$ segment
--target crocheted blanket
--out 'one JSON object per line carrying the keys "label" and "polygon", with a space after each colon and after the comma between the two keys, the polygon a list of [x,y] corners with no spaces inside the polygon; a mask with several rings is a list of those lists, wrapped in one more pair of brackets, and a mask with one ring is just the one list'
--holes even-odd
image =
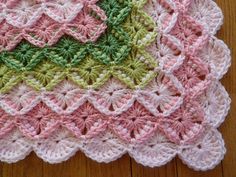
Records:
{"label": "crocheted blanket", "polygon": [[0,160],[9,163],[16,162],[25,158],[32,150],[45,161],[52,163],[58,163],[66,160],[79,150],[83,152],[90,158],[100,162],[110,162],[127,153],[138,162],[146,166],[157,167],[165,164],[178,155],[183,162],[195,170],[206,170],[214,168],[223,158],[225,151],[224,141],[217,129],[225,119],[230,106],[230,99],[226,91],[219,81],[229,68],[231,60],[229,50],[225,44],[214,36],[221,25],[223,20],[222,12],[213,0],[31,0],[0,0]]}

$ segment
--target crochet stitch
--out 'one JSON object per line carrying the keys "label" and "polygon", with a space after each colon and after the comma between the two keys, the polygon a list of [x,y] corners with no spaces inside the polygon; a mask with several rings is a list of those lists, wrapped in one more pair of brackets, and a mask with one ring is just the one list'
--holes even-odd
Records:
{"label": "crochet stitch", "polygon": [[85,153],[88,157],[97,161],[107,163],[116,159],[127,153],[138,162],[146,166],[157,167],[165,164],[178,155],[183,162],[191,168],[202,171],[214,168],[222,160],[226,150],[222,137],[217,129],[223,122],[228,112],[230,105],[230,99],[226,91],[219,81],[227,71],[231,61],[229,48],[223,42],[214,36],[224,20],[221,11],[214,1],[209,0],[67,0],[0,0],[0,161],[11,163],[24,159],[32,150],[45,161],[51,163],[57,163],[67,160],[79,150]]}

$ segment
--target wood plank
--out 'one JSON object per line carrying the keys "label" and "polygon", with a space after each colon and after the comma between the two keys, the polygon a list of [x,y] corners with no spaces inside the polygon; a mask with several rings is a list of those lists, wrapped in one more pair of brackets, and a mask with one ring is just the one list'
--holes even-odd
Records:
{"label": "wood plank", "polygon": [[[43,165],[43,161],[37,157],[34,153],[32,153],[25,159],[16,163],[12,164],[12,177],[42,177],[43,173],[42,169]],[[6,177],[8,177],[7,175]]]}
{"label": "wood plank", "polygon": [[117,176],[131,177],[130,168],[130,161],[128,156],[127,155],[116,161],[108,164],[102,163],[98,163],[86,157],[83,153],[79,152],[77,152],[77,154],[67,161],[60,164],[53,164],[44,163],[43,170],[43,177],[74,177],[102,177],[106,176],[113,177]]}
{"label": "wood plank", "polygon": [[224,177],[235,177],[236,175],[236,168],[235,170],[236,164],[236,143],[235,139],[236,133],[236,121],[235,117],[236,113],[236,106],[235,102],[236,98],[236,94],[231,94],[231,98],[235,99],[231,106],[231,109],[229,117],[228,116],[227,120],[220,129],[221,129],[222,134],[226,144],[227,152],[222,164],[223,164],[223,171]]}
{"label": "wood plank", "polygon": [[80,153],[82,152],[77,152],[76,155],[75,155],[68,160],[62,163],[58,164],[54,164],[44,163],[43,166],[43,177],[82,177],[86,177],[87,159],[84,154]]}
{"label": "wood plank", "polygon": [[166,165],[158,168],[154,168],[144,167],[142,165],[138,164],[132,159],[132,177],[177,177],[176,159],[173,160]]}
{"label": "wood plank", "polygon": [[86,177],[131,177],[131,170],[130,157],[126,154],[121,158],[113,162],[107,164],[103,163],[98,163],[89,159],[88,158],[87,165],[87,173]]}
{"label": "wood plank", "polygon": [[178,176],[181,177],[223,177],[222,170],[222,165],[220,164],[215,168],[212,170],[204,172],[195,171],[189,168],[184,164],[182,162],[179,158],[177,161],[178,172]]}
{"label": "wood plank", "polygon": [[4,163],[0,163],[0,177],[12,177],[12,164]]}
{"label": "wood plank", "polygon": [[220,6],[224,13],[225,17],[224,25],[218,34],[218,37],[223,40],[228,44],[232,51],[233,60],[232,61],[232,66],[229,72],[222,81],[227,90],[231,94],[232,102],[232,108],[226,121],[220,128],[226,143],[227,153],[222,163],[213,170],[206,172],[195,172],[182,163],[178,158],[164,166],[159,168],[152,168],[144,167],[132,160],[126,155],[120,159],[109,164],[100,164],[89,159],[85,155],[80,152],[66,162],[60,164],[52,165],[45,163],[34,154],[32,154],[24,160],[12,165],[13,164],[0,163],[0,177],[103,177],[169,177],[236,177],[236,143],[235,139],[236,131],[236,117],[235,119],[236,111],[236,61],[235,63],[236,55],[236,0],[216,0],[217,4]]}
{"label": "wood plank", "polygon": [[236,131],[236,121],[235,117],[236,113],[236,77],[236,61],[235,63],[236,55],[236,19],[236,1],[234,0],[217,0],[217,2],[223,11],[225,18],[223,27],[218,34],[219,38],[223,39],[228,45],[230,47],[232,56],[232,65],[229,72],[227,74],[222,81],[227,90],[230,94],[232,101],[231,106],[231,110],[226,120],[222,126],[220,127],[220,131],[221,131],[226,144],[227,152],[225,157],[222,163],[223,167],[222,169],[224,177],[235,177],[236,175],[236,168],[235,170],[236,164],[236,143],[235,139]]}
{"label": "wood plank", "polygon": [[[229,170],[232,169],[233,165],[236,166],[236,164],[231,162],[233,159],[235,162],[236,153],[231,152],[236,147],[236,143],[234,142],[230,142],[233,138],[232,133],[236,133],[235,127],[236,123],[231,123],[234,121],[226,119],[227,120],[223,127],[225,127],[226,128],[221,128],[223,134],[227,145],[227,148],[230,147],[232,148],[227,150],[231,153],[226,155],[225,160],[220,164],[214,169],[206,172],[196,172],[188,168],[184,165],[182,163],[179,159],[177,162],[178,170],[178,176],[185,177],[191,176],[192,177],[224,177],[222,176],[228,177],[232,177],[236,175],[236,170],[233,171],[232,176],[230,176]],[[227,45],[232,49],[236,44],[235,40],[232,36],[236,36],[235,32],[236,24],[235,25],[236,20],[235,19],[236,15],[235,10],[236,10],[236,6],[234,7],[236,3],[234,0],[216,0],[216,2],[222,10],[224,14],[225,18],[224,20],[224,24],[221,29],[217,34],[218,38],[224,40]],[[226,88],[231,94],[234,89],[234,93],[236,90],[236,85],[234,77],[236,73],[231,68],[229,72],[225,77],[223,81],[223,83]],[[231,132],[227,134],[227,130]],[[230,160],[226,160],[227,156]],[[231,117],[229,114],[228,118]],[[233,66],[234,64],[236,62],[233,62]],[[234,126],[234,130],[232,131],[232,130]],[[227,140],[230,139],[230,141]]]}

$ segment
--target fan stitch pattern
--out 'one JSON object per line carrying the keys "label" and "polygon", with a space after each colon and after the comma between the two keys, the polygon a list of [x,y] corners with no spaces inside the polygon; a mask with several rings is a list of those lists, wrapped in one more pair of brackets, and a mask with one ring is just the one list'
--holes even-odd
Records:
{"label": "fan stitch pattern", "polygon": [[226,151],[222,137],[217,129],[223,122],[230,108],[230,99],[226,91],[219,81],[227,71],[231,61],[229,48],[223,42],[214,36],[223,22],[223,14],[214,1],[210,0],[102,0],[98,1],[76,0],[55,0],[51,1],[43,0],[28,1],[24,0],[1,0],[0,5],[0,121],[0,161],[11,163],[24,159],[32,150],[45,161],[52,163],[57,163],[67,160],[79,150],[85,153],[88,157],[97,161],[107,163],[116,159],[127,153],[138,162],[146,166],[157,167],[165,164],[178,155],[183,162],[191,168],[204,171],[214,168],[223,158]]}
{"label": "fan stitch pattern", "polygon": [[104,21],[107,19],[104,11],[96,5],[97,0],[88,1],[84,0],[71,0],[67,1],[65,0],[57,1],[55,0],[51,1],[35,0],[29,1],[13,0],[11,1],[3,1],[0,5],[1,14],[0,15],[0,34],[1,40],[0,47],[0,51],[13,49],[19,43],[24,39],[37,46],[42,47],[54,45],[64,34],[69,35],[84,43],[96,41],[99,36],[103,33],[106,28]]}

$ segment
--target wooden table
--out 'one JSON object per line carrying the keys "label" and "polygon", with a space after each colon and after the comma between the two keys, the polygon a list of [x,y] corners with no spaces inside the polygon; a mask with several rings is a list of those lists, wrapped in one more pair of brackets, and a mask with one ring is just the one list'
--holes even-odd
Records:
{"label": "wooden table", "polygon": [[63,163],[55,165],[46,164],[33,153],[32,153],[24,160],[14,164],[0,163],[0,177],[236,177],[236,60],[236,0],[215,0],[223,10],[225,17],[224,25],[218,33],[218,37],[226,42],[232,50],[232,65],[230,70],[227,75],[223,78],[222,82],[230,94],[232,101],[231,110],[224,124],[220,128],[226,143],[227,153],[222,163],[213,170],[206,172],[195,172],[187,167],[177,158],[165,166],[158,168],[151,169],[151,168],[144,167],[138,164],[127,155],[123,156],[121,159],[109,164],[100,164],[85,157],[81,152],[77,152],[77,154],[69,160]]}

